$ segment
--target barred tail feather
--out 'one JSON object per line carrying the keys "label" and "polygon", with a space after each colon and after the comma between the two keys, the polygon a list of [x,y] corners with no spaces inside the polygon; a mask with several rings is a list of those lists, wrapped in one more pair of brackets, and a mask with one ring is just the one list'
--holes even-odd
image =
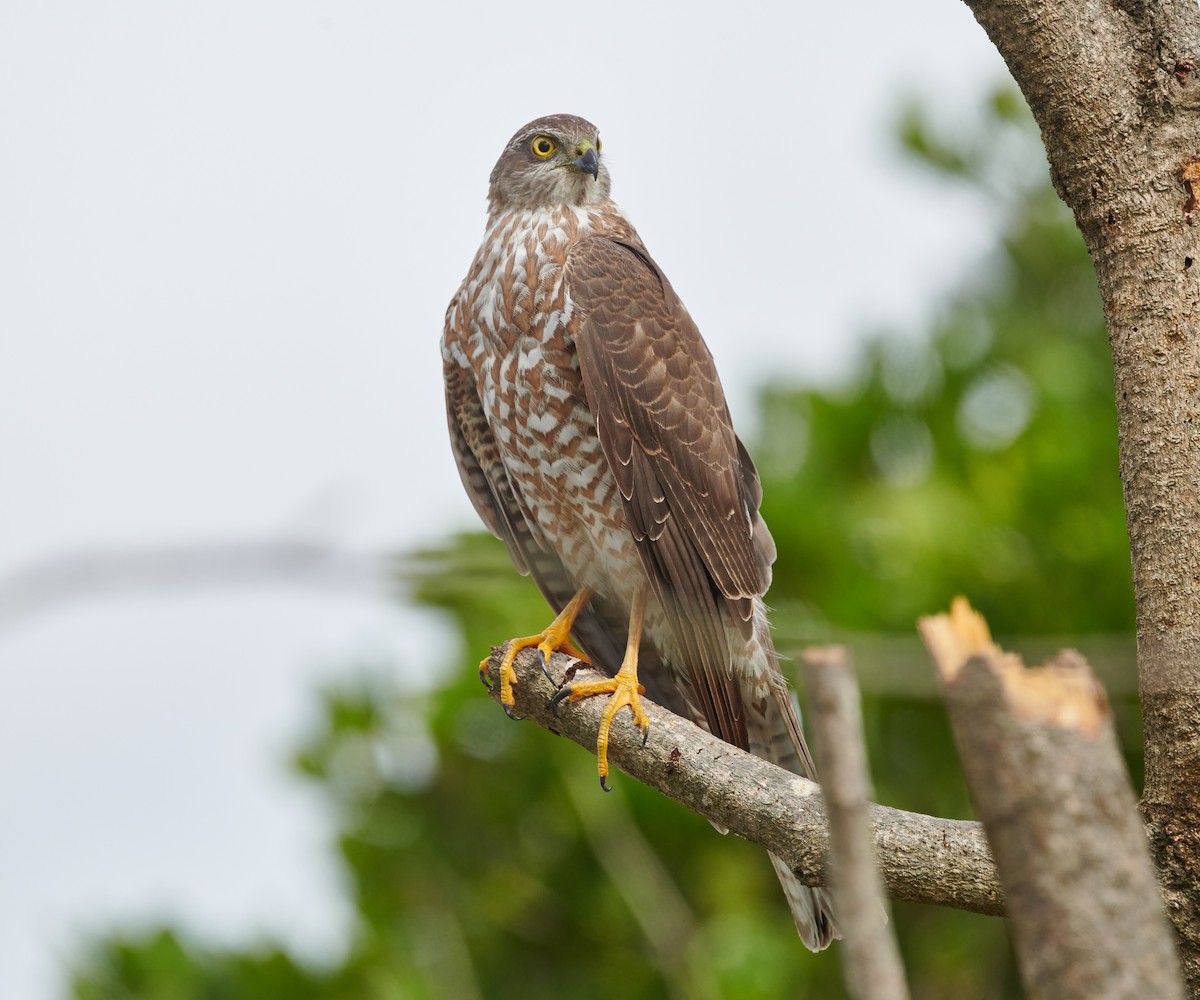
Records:
{"label": "barred tail feather", "polygon": [[[796,704],[783,676],[778,669],[769,634],[764,627],[758,631],[753,658],[740,673],[744,687],[743,698],[747,708],[747,729],[750,752],[801,776],[816,780],[816,770],[802,733]],[[784,861],[772,854],[771,861],[782,887],[802,941],[812,951],[824,950],[834,938],[840,938],[828,889],[804,886]]]}
{"label": "barred tail feather", "polygon": [[792,872],[788,865],[776,855],[770,853],[770,859],[782,888],[802,942],[809,950],[817,952],[826,948],[833,939],[841,936],[834,922],[830,897],[827,889],[806,887]]}

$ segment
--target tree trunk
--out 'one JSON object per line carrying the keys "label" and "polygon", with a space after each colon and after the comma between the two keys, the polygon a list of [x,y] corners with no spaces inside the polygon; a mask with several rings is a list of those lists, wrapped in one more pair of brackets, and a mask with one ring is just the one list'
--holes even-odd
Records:
{"label": "tree trunk", "polygon": [[1142,807],[1168,910],[1174,924],[1190,995],[1200,997],[1200,696],[1200,446],[1196,320],[1200,310],[1200,171],[1196,166],[1200,151],[1200,13],[1194,0],[1109,0],[966,0],[1007,63],[1039,123],[1056,188],[1075,216],[1093,260],[1104,305],[1115,369],[1121,461],[1136,597],[1139,681],[1145,737],[1145,781]]}

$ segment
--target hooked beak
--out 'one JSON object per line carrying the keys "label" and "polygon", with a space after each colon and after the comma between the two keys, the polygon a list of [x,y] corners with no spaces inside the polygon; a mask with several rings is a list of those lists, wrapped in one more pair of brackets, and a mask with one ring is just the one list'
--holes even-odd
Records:
{"label": "hooked beak", "polygon": [[580,172],[591,174],[594,180],[598,180],[599,166],[599,158],[594,148],[588,146],[582,154],[571,163],[572,168]]}

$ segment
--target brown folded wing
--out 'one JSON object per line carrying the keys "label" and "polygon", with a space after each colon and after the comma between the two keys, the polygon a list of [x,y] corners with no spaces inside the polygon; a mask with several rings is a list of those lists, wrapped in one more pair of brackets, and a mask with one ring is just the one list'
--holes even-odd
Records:
{"label": "brown folded wing", "polygon": [[603,449],[626,504],[627,519],[656,593],[670,617],[696,694],[714,734],[745,746],[745,725],[737,688],[730,680],[727,621],[748,637],[753,629],[753,600],[768,588],[775,547],[757,509],[761,496],[757,473],[733,430],[715,366],[700,333],[662,273],[640,246],[599,237],[582,240],[569,251],[565,268],[566,288],[575,314],[576,344],[585,389]]}

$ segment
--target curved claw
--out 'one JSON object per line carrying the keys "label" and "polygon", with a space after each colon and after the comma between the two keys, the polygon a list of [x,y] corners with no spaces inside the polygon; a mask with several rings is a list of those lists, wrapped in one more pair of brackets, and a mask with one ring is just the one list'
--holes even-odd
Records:
{"label": "curved claw", "polygon": [[642,729],[643,740],[642,742],[644,747],[647,745],[651,727],[648,722]]}
{"label": "curved claw", "polygon": [[491,686],[488,671],[488,665],[490,661],[490,657],[486,657],[480,662],[479,671],[479,677],[482,684],[489,690],[491,690]]}
{"label": "curved claw", "polygon": [[[533,635],[510,639],[505,645],[503,658],[498,671],[501,702],[508,708],[513,704],[512,688],[516,685],[518,680],[513,660],[522,649],[536,647],[542,652],[542,671],[550,678],[549,669],[552,653],[561,650],[577,658],[587,659],[570,640],[570,631],[574,621],[591,596],[590,588],[582,587],[546,629]],[[491,688],[487,680],[487,659],[480,663],[481,680]]]}
{"label": "curved claw", "polygon": [[605,775],[601,775],[599,779],[601,789],[606,793],[612,792],[612,787],[607,784],[606,777]]}
{"label": "curved claw", "polygon": [[555,681],[550,672],[550,662],[552,651],[544,647],[544,645],[539,648],[542,653],[541,668],[545,677],[552,682]]}
{"label": "curved claw", "polygon": [[562,702],[569,699],[573,689],[573,685],[563,685],[555,694],[551,700],[549,707],[553,715],[557,716],[559,707]]}

